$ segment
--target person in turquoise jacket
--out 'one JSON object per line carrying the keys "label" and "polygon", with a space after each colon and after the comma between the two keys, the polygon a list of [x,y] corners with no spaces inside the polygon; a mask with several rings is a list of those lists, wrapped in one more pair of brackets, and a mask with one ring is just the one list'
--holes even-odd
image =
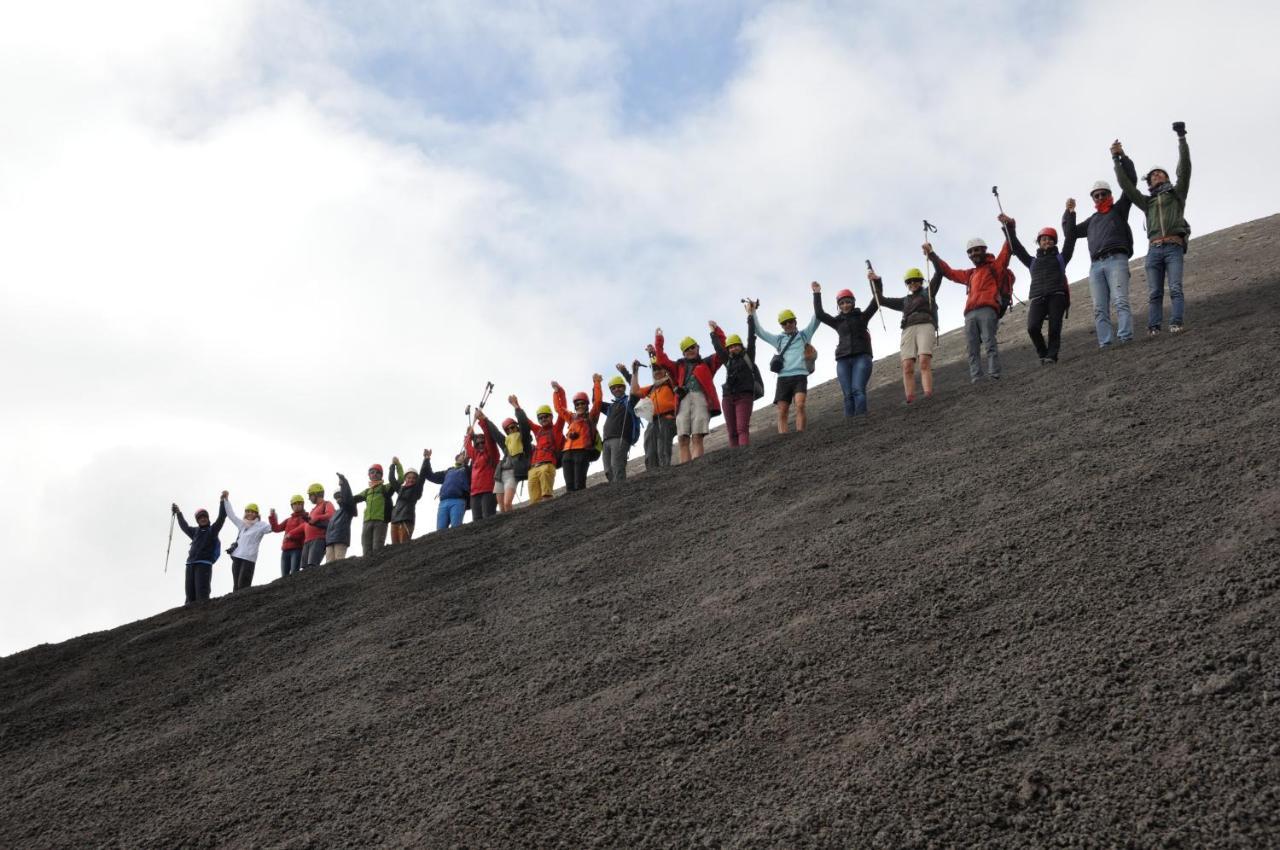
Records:
{"label": "person in turquoise jacket", "polygon": [[[807,378],[813,369],[813,360],[806,356],[806,349],[818,326],[818,318],[815,314],[803,329],[799,329],[796,315],[789,309],[784,309],[777,316],[783,332],[776,335],[764,329],[757,318],[755,322],[758,337],[776,348],[778,352],[770,362],[770,369],[778,374],[774,402],[777,412],[777,427],[780,434],[787,433],[789,412],[792,405],[796,408],[796,431],[804,431],[806,424],[805,404],[807,395]],[[757,304],[748,303],[748,314],[755,316]]]}

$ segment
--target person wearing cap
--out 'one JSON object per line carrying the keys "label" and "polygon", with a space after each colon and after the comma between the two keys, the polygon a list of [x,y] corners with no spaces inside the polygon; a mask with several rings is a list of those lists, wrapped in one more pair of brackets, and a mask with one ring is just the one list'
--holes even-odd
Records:
{"label": "person wearing cap", "polygon": [[[1058,363],[1062,322],[1070,304],[1070,288],[1066,269],[1073,255],[1076,238],[1072,221],[1064,215],[1063,225],[1066,241],[1062,251],[1057,250],[1058,234],[1055,228],[1045,227],[1037,234],[1037,252],[1035,257],[1031,257],[1018,238],[1016,231],[1016,220],[1002,213],[1000,219],[1004,226],[1012,251],[1030,271],[1031,278],[1028,299],[1027,330],[1039,357],[1041,366]],[[1047,317],[1049,326],[1049,334],[1047,343],[1043,334],[1043,326]]]}
{"label": "person wearing cap", "polygon": [[463,523],[466,507],[470,497],[470,471],[467,452],[462,450],[454,458],[454,465],[447,470],[433,471],[431,467],[430,456],[424,457],[422,472],[422,477],[441,486],[438,494],[439,504],[437,514],[437,531],[459,526]]}
{"label": "person wearing cap", "polygon": [[722,408],[726,418],[726,432],[730,448],[749,446],[750,423],[754,402],[763,395],[763,380],[755,362],[756,344],[756,327],[755,316],[747,314],[748,341],[745,347],[739,334],[731,334],[722,340],[714,333],[715,327],[713,322],[712,343],[725,368],[725,380],[721,387]]}
{"label": "person wearing cap", "polygon": [[349,482],[342,473],[336,473],[339,485],[332,495],[335,503],[335,511],[328,521],[325,531],[325,562],[330,563],[345,558],[351,541],[351,524],[357,514],[358,510]]}
{"label": "person wearing cap", "polygon": [[373,464],[368,471],[368,487],[353,497],[355,503],[365,502],[365,509],[362,527],[362,553],[367,556],[377,552],[386,545],[387,529],[392,491],[390,485],[383,480],[384,470],[381,464]]}
{"label": "person wearing cap", "polygon": [[600,429],[602,440],[602,458],[607,481],[614,483],[625,481],[630,447],[636,442],[639,432],[639,420],[634,411],[635,400],[628,394],[627,389],[631,376],[624,363],[617,363],[616,368],[620,374],[614,376],[607,382],[611,399],[601,403],[600,409],[604,416],[604,422]]}
{"label": "person wearing cap", "polygon": [[908,268],[904,274],[904,281],[909,293],[900,299],[884,296],[882,279],[869,269],[868,276],[881,308],[898,310],[902,313],[900,347],[905,403],[909,405],[915,402],[916,365],[919,361],[920,384],[925,400],[933,397],[933,380],[931,364],[938,327],[936,299],[943,277],[941,270],[935,267],[928,291],[924,290],[924,273],[918,268]]}
{"label": "person wearing cap", "polygon": [[[671,467],[672,443],[676,434],[676,423],[677,399],[670,374],[665,366],[655,361],[651,353],[650,360],[653,382],[649,385],[641,386],[638,379],[641,362],[637,360],[633,361],[630,382],[630,393],[637,415],[649,419],[644,435],[645,469],[649,471]],[[642,412],[647,406],[648,412]]]}
{"label": "person wearing cap", "polygon": [[838,379],[844,398],[845,417],[864,416],[868,413],[866,387],[871,374],[873,361],[871,339],[868,324],[878,309],[878,304],[874,299],[865,311],[856,307],[856,298],[850,289],[842,289],[836,293],[838,312],[834,317],[828,314],[822,308],[820,283],[814,281],[811,285],[815,317],[822,323],[834,329],[838,334],[835,358]]}
{"label": "person wearing cap", "polygon": [[515,411],[517,422],[527,425],[533,439],[530,453],[528,479],[530,504],[552,498],[556,471],[560,464],[564,440],[564,419],[555,420],[552,408],[548,405],[542,405],[535,412],[537,424],[529,421],[515,394],[507,398]]}
{"label": "person wearing cap", "polygon": [[[699,344],[691,337],[685,337],[680,341],[681,359],[674,363],[664,351],[665,338],[661,329],[657,327],[653,344],[646,348],[651,356],[666,369],[673,379],[673,387],[677,400],[675,424],[680,464],[702,456],[704,452],[704,439],[710,428],[710,420],[721,413],[720,401],[714,383],[714,374],[722,365],[718,353],[706,358],[701,357]],[[724,332],[711,322],[712,333],[723,344]]]}
{"label": "person wearing cap", "polygon": [[[390,545],[406,543],[411,539],[416,521],[416,505],[422,494],[425,481],[413,467],[405,470],[398,457],[393,457],[390,468],[389,483],[392,493],[396,494],[389,521]],[[424,449],[424,460],[429,454]]]}
{"label": "person wearing cap", "polygon": [[518,416],[506,418],[502,424],[503,440],[500,444],[503,454],[495,479],[494,493],[497,498],[499,513],[506,513],[513,509],[518,483],[528,479],[529,461],[533,444],[530,424],[526,418],[522,419]]}
{"label": "person wearing cap", "polygon": [[1151,168],[1145,177],[1150,195],[1144,197],[1123,167],[1119,158],[1125,154],[1118,140],[1113,146],[1116,176],[1124,195],[1146,213],[1147,233],[1149,245],[1145,263],[1148,291],[1148,334],[1155,337],[1162,331],[1165,282],[1167,278],[1171,305],[1170,332],[1177,333],[1183,329],[1184,317],[1183,273],[1190,228],[1184,217],[1191,173],[1190,157],[1184,122],[1174,122],[1173,128],[1178,137],[1179,157],[1176,169],[1176,182],[1171,183],[1168,172],[1162,167]]}
{"label": "person wearing cap", "polygon": [[301,495],[292,495],[290,499],[291,513],[283,524],[278,521],[275,509],[271,510],[268,518],[273,532],[283,532],[284,540],[281,545],[281,573],[282,577],[299,572],[302,565],[302,553],[308,520],[308,515],[305,510],[305,501]]}
{"label": "person wearing cap", "polygon": [[935,254],[931,244],[927,242],[922,245],[923,254],[940,269],[945,278],[966,286],[967,295],[964,312],[970,382],[975,383],[984,375],[979,346],[985,348],[987,356],[987,375],[992,381],[1000,378],[1000,368],[997,336],[999,319],[1002,311],[1001,298],[1003,282],[1008,272],[1011,249],[1007,238],[998,255],[991,255],[984,239],[976,237],[967,242],[966,252],[973,265],[971,269],[955,270]]}
{"label": "person wearing cap", "polygon": [[464,450],[470,462],[471,468],[469,486],[472,520],[477,521],[495,516],[497,512],[497,503],[494,491],[494,482],[501,457],[498,445],[503,439],[496,427],[487,417],[481,408],[475,411],[475,425],[481,428],[481,433],[475,433],[468,429],[467,436],[464,440]]}
{"label": "person wearing cap", "polygon": [[[784,309],[777,316],[783,332],[777,335],[767,331],[757,324],[757,332],[760,338],[776,348],[779,353],[771,360],[770,369],[778,374],[774,402],[777,412],[777,429],[779,434],[787,434],[789,408],[794,404],[796,411],[796,432],[804,431],[807,421],[805,406],[807,395],[807,377],[810,372],[806,349],[818,326],[818,318],[816,313],[803,329],[799,329],[796,315],[789,309]],[[758,307],[753,303],[748,303],[747,308],[750,315],[755,316]],[[810,289],[816,292],[818,284],[814,283]]]}
{"label": "person wearing cap", "polygon": [[323,485],[314,483],[308,487],[307,495],[312,507],[308,514],[304,530],[303,544],[301,552],[301,567],[305,569],[321,565],[326,549],[325,538],[327,526],[334,513],[334,505],[325,499]]}
{"label": "person wearing cap", "polygon": [[211,594],[212,565],[220,555],[221,545],[218,535],[227,516],[225,503],[220,498],[218,519],[211,523],[208,511],[202,508],[195,512],[196,528],[189,526],[176,503],[171,505],[171,510],[181,530],[191,541],[186,563],[185,580],[185,605],[208,601]]}
{"label": "person wearing cap", "polygon": [[602,400],[602,376],[598,373],[593,376],[593,391],[590,397],[584,392],[575,393],[572,412],[566,406],[566,393],[563,387],[552,380],[553,405],[560,419],[565,422],[565,436],[561,461],[567,493],[585,489],[589,465],[599,455],[596,449],[597,429]]}
{"label": "person wearing cap", "polygon": [[[1064,217],[1064,237],[1086,238],[1090,257],[1089,285],[1097,343],[1100,349],[1107,349],[1114,343],[1124,344],[1133,340],[1133,324],[1129,293],[1130,281],[1129,259],[1134,251],[1133,233],[1128,221],[1133,202],[1123,192],[1119,200],[1113,197],[1110,184],[1104,180],[1097,180],[1089,193],[1096,211],[1082,222],[1076,223],[1076,202],[1074,198],[1067,199]],[[1127,174],[1131,182],[1136,180],[1136,169],[1132,161],[1124,154],[1120,141],[1116,140],[1110,149],[1117,166]],[[1111,310],[1114,302],[1116,322],[1111,321]]]}
{"label": "person wearing cap", "polygon": [[230,503],[227,491],[223,491],[221,498],[224,513],[238,530],[237,539],[227,551],[231,558],[231,567],[234,592],[251,586],[262,539],[272,531],[270,524],[261,519],[258,504],[250,503],[245,506],[243,519],[239,518]]}

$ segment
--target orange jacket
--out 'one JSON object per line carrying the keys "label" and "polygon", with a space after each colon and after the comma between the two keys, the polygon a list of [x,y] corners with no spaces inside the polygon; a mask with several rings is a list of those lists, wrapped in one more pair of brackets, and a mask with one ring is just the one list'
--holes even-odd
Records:
{"label": "orange jacket", "polygon": [[593,387],[591,405],[587,417],[582,417],[567,408],[565,391],[561,388],[553,392],[553,406],[559,416],[565,423],[565,438],[563,446],[564,451],[594,448],[597,424],[599,418],[602,399],[602,386],[598,380]]}
{"label": "orange jacket", "polygon": [[998,255],[992,258],[989,253],[982,264],[966,270],[954,270],[934,254],[931,258],[947,279],[959,283],[965,284],[967,288],[967,298],[964,310],[965,314],[982,307],[989,307],[999,312],[1000,308],[999,280],[1008,270],[1011,248],[1007,238]]}
{"label": "orange jacket", "polygon": [[677,406],[677,400],[670,381],[666,383],[639,387],[638,397],[642,398],[647,397],[651,399],[654,407],[654,415],[658,417],[671,417],[675,415]]}

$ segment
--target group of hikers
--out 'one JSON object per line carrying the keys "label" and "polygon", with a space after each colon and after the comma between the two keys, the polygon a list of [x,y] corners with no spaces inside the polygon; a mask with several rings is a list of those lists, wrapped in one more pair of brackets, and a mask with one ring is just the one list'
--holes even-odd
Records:
{"label": "group of hikers", "polygon": [[[813,315],[803,328],[790,308],[778,313],[779,333],[760,327],[757,301],[745,300],[746,340],[709,321],[712,354],[704,357],[699,342],[690,336],[679,341],[680,358],[669,357],[661,327],[647,347],[648,362],[616,363],[617,374],[605,382],[601,374],[593,375],[591,393],[577,391],[570,402],[564,387],[552,380],[551,404],[537,406],[531,419],[515,394],[507,397],[513,414],[496,425],[479,406],[448,469],[432,469],[432,452],[424,449],[420,472],[392,458],[388,476],[380,463],[369,467],[367,487],[356,493],[340,472],[329,502],[319,482],[290,498],[291,513],[281,521],[273,509],[264,521],[257,503],[246,504],[240,517],[223,491],[215,521],[201,508],[190,526],[174,503],[173,518],[190,540],[186,578],[186,604],[209,599],[212,567],[221,555],[220,531],[227,517],[239,530],[229,548],[234,591],[251,586],[261,541],[269,534],[282,533],[281,576],[346,557],[359,504],[364,503],[361,540],[364,555],[410,539],[416,526],[416,509],[427,482],[439,485],[436,529],[460,526],[468,507],[475,522],[514,510],[517,487],[527,481],[529,504],[552,498],[558,468],[568,494],[585,489],[590,465],[601,458],[607,482],[625,482],[630,451],[642,438],[646,471],[672,466],[674,453],[682,465],[701,456],[712,418],[723,414],[730,448],[748,446],[753,405],[766,391],[756,358],[758,338],[773,350],[768,366],[777,376],[773,400],[778,433],[788,433],[793,408],[795,431],[805,430],[807,386],[818,356],[811,343],[820,323],[836,331],[835,361],[846,416],[858,421],[868,413],[866,388],[873,368],[869,321],[881,308],[901,312],[900,352],[905,403],[915,405],[917,365],[922,400],[933,396],[932,359],[938,332],[936,297],[944,279],[966,286],[964,314],[970,382],[1000,379],[997,327],[1014,299],[1011,257],[1016,256],[1029,270],[1027,330],[1042,366],[1058,362],[1062,323],[1071,302],[1067,271],[1077,239],[1086,238],[1091,261],[1089,283],[1098,348],[1128,344],[1134,335],[1129,295],[1129,259],[1135,250],[1128,215],[1135,204],[1146,213],[1149,336],[1162,333],[1165,283],[1171,300],[1170,333],[1183,330],[1183,259],[1191,232],[1184,215],[1191,164],[1183,122],[1175,122],[1179,153],[1174,182],[1163,167],[1150,168],[1145,177],[1148,194],[1138,191],[1136,169],[1118,140],[1109,147],[1122,197],[1114,198],[1109,182],[1099,179],[1090,191],[1095,213],[1077,223],[1075,199],[1068,198],[1062,219],[1063,247],[1053,226],[1038,231],[1034,255],[1020,242],[1015,219],[1000,212],[1005,241],[994,256],[982,238],[968,240],[969,269],[953,268],[924,243],[925,268],[934,267],[928,283],[920,268],[906,269],[901,297],[886,296],[882,279],[867,265],[873,300],[861,310],[851,289],[836,292],[836,314],[824,311],[821,284],[812,282]],[[639,371],[648,368],[652,380],[642,385]],[[718,394],[714,377],[723,368],[723,381]]]}

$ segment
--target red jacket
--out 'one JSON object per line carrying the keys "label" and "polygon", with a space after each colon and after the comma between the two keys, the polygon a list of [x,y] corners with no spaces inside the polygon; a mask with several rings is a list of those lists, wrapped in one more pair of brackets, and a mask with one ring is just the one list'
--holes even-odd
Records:
{"label": "red jacket", "polygon": [[993,258],[989,253],[982,263],[970,269],[962,270],[954,270],[934,254],[931,258],[947,279],[966,285],[968,294],[964,310],[965,314],[982,307],[988,307],[1000,311],[999,281],[1007,272],[1011,253],[1010,243],[1006,240],[999,254]]}
{"label": "red jacket", "polygon": [[[715,373],[722,365],[718,353],[693,363],[693,378],[698,381],[707,400],[709,412],[712,416],[719,415],[721,411],[720,402],[713,379]],[[672,376],[676,387],[685,385],[686,371],[691,362],[682,356],[679,361],[673,361],[664,353],[664,336],[656,333],[654,344],[658,363],[665,367]],[[717,327],[713,335],[717,337],[723,346],[725,338],[724,330]]]}
{"label": "red jacket", "polygon": [[543,427],[532,421],[528,424],[534,439],[534,446],[530,459],[530,467],[545,463],[551,463],[559,465],[559,454],[563,451],[565,439],[564,434],[564,418],[558,418],[551,426]]}
{"label": "red jacket", "polygon": [[599,418],[602,399],[601,382],[595,382],[587,417],[581,417],[567,408],[565,390],[561,388],[553,392],[553,407],[559,415],[560,420],[566,424],[567,433],[576,436],[566,436],[562,443],[562,450],[590,449],[594,447],[595,427]]}
{"label": "red jacket", "polygon": [[[309,517],[310,522],[304,528],[304,542],[310,542],[324,539],[327,531],[327,522],[335,512],[334,504],[326,500],[322,500],[319,504],[315,505],[310,512]],[[310,523],[325,523],[318,527]]]}
{"label": "red jacket", "polygon": [[490,432],[489,427],[482,427],[484,449],[480,450],[476,449],[469,433],[466,439],[464,448],[472,463],[470,492],[472,496],[493,493],[496,470],[500,459],[500,451]]}
{"label": "red jacket", "polygon": [[307,525],[307,515],[305,511],[299,511],[288,516],[283,524],[279,524],[275,515],[269,515],[270,526],[273,532],[284,532],[285,537],[281,547],[282,551],[288,551],[298,549],[303,546]]}

